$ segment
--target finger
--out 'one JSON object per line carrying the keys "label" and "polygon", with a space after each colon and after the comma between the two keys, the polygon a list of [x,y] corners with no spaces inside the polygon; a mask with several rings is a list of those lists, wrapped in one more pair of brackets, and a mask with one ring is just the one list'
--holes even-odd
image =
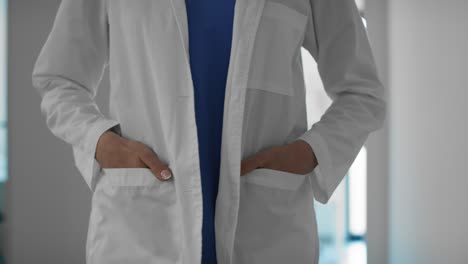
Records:
{"label": "finger", "polygon": [[161,162],[156,153],[155,153],[151,150],[150,149],[145,147],[144,149],[140,150],[139,154],[140,158],[150,169],[156,177],[157,178],[162,181],[166,181],[172,178],[172,172],[168,166],[162,162]]}
{"label": "finger", "polygon": [[258,159],[258,155],[256,154],[242,160],[241,165],[241,176],[242,176],[252,171],[258,167],[259,165]]}
{"label": "finger", "polygon": [[274,147],[270,147],[272,148],[267,148],[262,150],[251,156],[241,162],[241,176],[242,176],[255,169],[268,167],[268,164],[271,163],[274,159],[275,153],[274,155],[276,148]]}

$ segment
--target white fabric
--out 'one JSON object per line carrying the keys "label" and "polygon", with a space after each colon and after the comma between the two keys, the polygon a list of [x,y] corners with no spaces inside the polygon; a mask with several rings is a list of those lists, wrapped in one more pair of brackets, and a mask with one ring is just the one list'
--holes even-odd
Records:
{"label": "white fabric", "polygon": [[[76,165],[92,192],[93,198],[86,249],[88,264],[147,263],[201,263],[201,243],[202,203],[192,80],[188,60],[188,30],[184,0],[155,1],[151,0],[63,0],[49,36],[37,59],[33,72],[33,84],[42,97],[41,108],[52,133],[72,146]],[[385,114],[384,89],[379,79],[366,32],[353,0],[236,0],[231,59],[226,90],[219,190],[215,220],[218,264],[241,263],[318,263],[318,241],[313,199],[326,203],[352,163],[369,134],[382,126]],[[125,138],[140,141],[155,151],[163,162],[168,164],[174,175],[173,181],[161,183],[145,168],[102,169],[94,157],[97,140],[102,133],[111,128]],[[306,141],[316,153],[319,164],[308,176],[267,169],[257,169],[240,178],[240,160],[266,147],[289,143],[298,139]],[[300,47],[306,48],[315,58],[326,92],[334,100],[321,119],[308,130],[301,54]],[[104,117],[94,100],[96,90],[107,66],[110,74],[110,115]]]}

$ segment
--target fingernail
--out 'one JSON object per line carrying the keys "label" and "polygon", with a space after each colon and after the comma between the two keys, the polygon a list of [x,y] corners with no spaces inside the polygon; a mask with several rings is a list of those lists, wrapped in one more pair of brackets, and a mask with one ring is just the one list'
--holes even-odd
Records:
{"label": "fingernail", "polygon": [[163,179],[167,179],[171,178],[172,174],[171,175],[170,171],[166,170],[163,170],[161,173],[161,177],[162,175]]}

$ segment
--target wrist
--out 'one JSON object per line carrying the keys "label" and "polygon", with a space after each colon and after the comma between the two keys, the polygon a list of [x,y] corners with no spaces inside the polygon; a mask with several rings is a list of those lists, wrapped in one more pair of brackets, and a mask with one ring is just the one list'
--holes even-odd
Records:
{"label": "wrist", "polygon": [[299,156],[303,158],[307,162],[308,166],[308,170],[312,171],[318,164],[318,162],[315,153],[313,149],[306,141],[300,139],[298,140],[297,140],[290,144],[296,144],[297,146],[297,151],[299,154]]}
{"label": "wrist", "polygon": [[112,142],[113,139],[118,136],[117,134],[110,129],[102,133],[98,140],[96,147],[95,155],[96,159],[98,155],[98,152],[102,151],[105,147],[105,146],[109,145],[109,142]]}

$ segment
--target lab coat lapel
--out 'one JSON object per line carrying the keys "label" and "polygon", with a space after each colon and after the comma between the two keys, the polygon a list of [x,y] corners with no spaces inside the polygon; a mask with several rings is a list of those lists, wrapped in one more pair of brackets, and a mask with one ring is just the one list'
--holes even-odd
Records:
{"label": "lab coat lapel", "polygon": [[189,62],[189,54],[188,25],[187,18],[186,5],[185,0],[171,0],[172,6],[172,10],[176,20],[184,50],[187,58],[187,62]]}
{"label": "lab coat lapel", "polygon": [[251,61],[255,38],[266,0],[236,0],[232,45],[225,95],[223,129],[221,152],[220,179],[217,201],[215,221],[218,258],[221,263],[231,264],[239,206],[242,131],[243,118],[246,88]]}

